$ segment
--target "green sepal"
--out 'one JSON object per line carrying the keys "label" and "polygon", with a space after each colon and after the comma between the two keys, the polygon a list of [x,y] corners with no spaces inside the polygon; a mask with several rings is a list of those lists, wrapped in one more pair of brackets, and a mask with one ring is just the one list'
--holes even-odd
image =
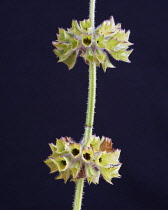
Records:
{"label": "green sepal", "polygon": [[109,172],[109,168],[107,168],[101,167],[100,170],[103,177],[108,183],[112,184],[111,180],[111,176]]}
{"label": "green sepal", "polygon": [[73,68],[76,62],[77,57],[79,50],[74,50],[76,51],[72,51],[74,52],[65,60],[62,62],[64,63],[68,66],[69,70]]}
{"label": "green sepal", "polygon": [[94,152],[92,148],[90,147],[85,147],[82,151],[82,158],[84,161],[85,162],[91,162],[93,160],[94,156]]}
{"label": "green sepal", "polygon": [[77,21],[76,20],[72,20],[72,28],[71,28],[67,30],[75,34],[76,35],[81,35],[82,34],[81,29]]}
{"label": "green sepal", "polygon": [[64,41],[64,37],[65,39],[64,34],[64,29],[62,28],[58,28],[57,40],[58,39],[60,41]]}
{"label": "green sepal", "polygon": [[94,168],[89,164],[87,164],[86,167],[86,172],[87,180],[89,184],[92,182],[96,184],[98,184],[100,175],[99,171]]}
{"label": "green sepal", "polygon": [[119,43],[120,42],[115,39],[112,38],[108,40],[109,41],[104,42],[105,48],[106,49],[109,51],[115,50],[114,49]]}
{"label": "green sepal", "polygon": [[50,143],[49,145],[51,149],[52,152],[56,152],[57,150],[56,144],[55,146],[53,143]]}
{"label": "green sepal", "polygon": [[70,153],[73,158],[76,158],[80,156],[81,148],[81,144],[75,143],[76,142],[72,143],[69,145],[69,151]]}
{"label": "green sepal", "polygon": [[[71,47],[71,43],[70,42],[68,43],[54,41],[53,40],[52,45],[58,49],[59,50],[63,50],[65,54]],[[72,37],[70,40],[73,39]]]}
{"label": "green sepal", "polygon": [[113,152],[109,153],[107,153],[107,160],[110,165],[116,165],[120,164],[119,159],[121,150],[117,149],[116,148]]}
{"label": "green sepal", "polygon": [[116,51],[110,52],[110,53],[114,59],[119,60],[120,60],[130,63],[130,60],[128,58],[131,53],[133,50],[128,50],[130,51],[127,50],[125,51],[118,51],[114,52]]}
{"label": "green sepal", "polygon": [[53,163],[52,159],[48,158],[50,159],[45,160],[44,162],[50,169],[50,173],[54,173],[54,172],[58,171],[58,168],[56,164],[54,163]]}
{"label": "green sepal", "polygon": [[115,47],[114,47],[113,51],[124,51],[128,49],[130,45],[130,43],[124,42],[126,43],[122,42],[120,43]]}
{"label": "green sepal", "polygon": [[106,69],[109,68],[115,68],[115,67],[110,61],[108,57],[106,55],[106,57],[103,63],[102,62],[102,67],[104,71],[105,73],[106,71]]}
{"label": "green sepal", "polygon": [[119,165],[112,167],[111,166],[109,171],[111,178],[120,178],[121,176],[119,173],[119,169],[121,168],[122,164],[120,163]]}
{"label": "green sepal", "polygon": [[86,176],[88,177],[97,176],[98,175],[98,171],[91,166],[90,164],[86,164]]}
{"label": "green sepal", "polygon": [[108,154],[105,150],[104,152],[101,152],[95,159],[95,164],[102,167],[109,165]]}
{"label": "green sepal", "polygon": [[92,35],[90,34],[82,34],[82,43],[85,47],[89,47],[92,43]]}
{"label": "green sepal", "polygon": [[69,41],[69,39],[73,37],[74,35],[68,32],[61,28],[59,28],[59,34],[57,35],[58,41],[60,41],[64,42]]}
{"label": "green sepal", "polygon": [[71,168],[72,173],[72,177],[75,178],[76,178],[80,170],[80,161],[76,161],[71,167],[70,170]]}
{"label": "green sepal", "polygon": [[[61,155],[59,154],[61,153],[54,152],[48,157],[51,158],[55,158]],[[62,155],[68,153],[65,151],[60,154]]]}
{"label": "green sepal", "polygon": [[62,50],[61,44],[62,46],[63,43],[62,42],[54,41],[52,43],[53,46],[60,50]]}
{"label": "green sepal", "polygon": [[63,62],[64,61],[69,57],[70,57],[73,52],[71,49],[70,50],[66,52],[66,53],[59,57],[58,63],[59,62]]}
{"label": "green sepal", "polygon": [[120,30],[112,37],[115,38],[119,41],[122,42],[128,42],[130,33],[130,31],[127,31],[127,33],[125,33],[125,30]]}
{"label": "green sepal", "polygon": [[109,18],[111,19],[104,21],[103,22],[98,28],[97,26],[96,32],[100,35],[107,36],[111,36],[118,32],[118,31],[121,27],[121,24],[119,24],[115,25],[114,18],[112,17]]}
{"label": "green sepal", "polygon": [[97,67],[100,67],[100,63],[98,59],[95,57],[94,61],[95,61]]}
{"label": "green sepal", "polygon": [[96,43],[98,47],[103,48],[104,48],[104,36],[98,36],[96,39]]}
{"label": "green sepal", "polygon": [[60,172],[60,174],[56,177],[54,178],[57,179],[64,179],[64,183],[66,183],[70,177],[71,175],[71,174],[70,170],[65,171]]}
{"label": "green sepal", "polygon": [[100,172],[98,170],[98,176],[87,177],[87,180],[89,184],[94,183],[95,184],[99,184]]}
{"label": "green sepal", "polygon": [[103,177],[108,183],[112,184],[111,179],[114,178],[119,178],[122,176],[119,174],[119,170],[121,166],[121,163],[120,165],[108,168],[105,168],[101,167],[100,170]]}
{"label": "green sepal", "polygon": [[75,50],[76,48],[80,46],[80,41],[76,39],[72,38],[70,39],[71,45],[71,49]]}
{"label": "green sepal", "polygon": [[61,61],[65,60],[66,57],[69,56],[69,55],[72,51],[71,47],[71,43],[66,43],[68,44],[62,43],[55,42],[53,45],[58,49],[54,49],[53,51],[56,55],[56,56],[60,58],[58,62],[63,62]]}
{"label": "green sepal", "polygon": [[103,63],[107,55],[106,54],[106,53],[99,49],[96,49],[96,57],[100,63]]}
{"label": "green sepal", "polygon": [[71,159],[69,158],[71,157],[65,156],[61,156],[63,157],[58,157],[54,159],[51,159],[53,163],[57,165],[59,171],[63,171],[67,170],[68,166],[69,167]]}
{"label": "green sepal", "polygon": [[83,57],[87,60],[92,63],[94,62],[94,53],[92,49],[90,48],[89,47],[83,55]]}
{"label": "green sepal", "polygon": [[119,159],[120,153],[121,151],[117,149],[112,152],[108,153],[106,151],[102,152],[96,156],[95,160],[95,164],[102,167],[109,166],[114,165],[112,166],[118,165],[120,164]]}
{"label": "green sepal", "polygon": [[64,50],[60,50],[54,49],[53,51],[56,56],[59,57],[63,55],[64,54]]}
{"label": "green sepal", "polygon": [[67,144],[64,140],[60,139],[56,139],[56,143],[57,153],[58,153],[62,154],[63,152],[67,151]]}
{"label": "green sepal", "polygon": [[80,26],[83,32],[86,33],[90,33],[92,29],[91,26],[91,20],[89,19],[85,19],[82,21],[80,21]]}
{"label": "green sepal", "polygon": [[100,137],[94,136],[93,136],[88,140],[88,144],[85,146],[93,147],[91,148],[95,151],[93,152],[97,152],[99,150],[100,146]]}
{"label": "green sepal", "polygon": [[71,49],[71,43],[65,43],[67,44],[63,43],[58,47],[62,48],[60,49],[64,51],[63,55],[64,54],[70,53],[69,52]]}

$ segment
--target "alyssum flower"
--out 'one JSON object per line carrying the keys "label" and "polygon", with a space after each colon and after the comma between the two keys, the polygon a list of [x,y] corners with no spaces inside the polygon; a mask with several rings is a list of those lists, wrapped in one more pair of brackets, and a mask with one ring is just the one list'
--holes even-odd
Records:
{"label": "alyssum flower", "polygon": [[75,180],[82,178],[86,178],[89,184],[91,183],[98,184],[99,182],[100,175],[102,175],[104,179],[108,182],[112,184],[111,179],[115,177],[119,178],[120,176],[118,172],[122,164],[119,162],[120,150],[112,148],[112,139],[105,137],[100,138],[95,136],[92,136],[85,147],[83,147],[82,143],[77,143],[73,141],[71,137],[63,137],[59,139],[56,139],[56,144],[49,144],[52,151],[52,153],[45,162],[50,168],[50,173],[59,171],[59,175],[55,179],[64,179],[65,184],[71,176],[71,181],[77,182]]}
{"label": "alyssum flower", "polygon": [[108,55],[109,53],[114,59],[129,62],[130,62],[129,58],[128,58],[132,51],[133,50],[128,50],[129,46],[133,44],[129,42],[130,31],[124,32],[126,31],[121,29],[121,24],[115,24],[113,17],[108,20],[104,21],[101,25],[96,28],[94,33],[92,34],[91,20],[87,19],[79,22],[79,23],[75,20],[72,21],[72,27],[66,30],[59,28],[59,34],[57,34],[57,40],[52,43],[55,47],[54,52],[59,59],[58,62],[62,62],[66,64],[70,70],[73,68],[76,62],[77,56],[80,54],[84,59],[87,64],[94,61],[99,68],[100,64],[105,72],[107,68],[116,68],[110,61]]}

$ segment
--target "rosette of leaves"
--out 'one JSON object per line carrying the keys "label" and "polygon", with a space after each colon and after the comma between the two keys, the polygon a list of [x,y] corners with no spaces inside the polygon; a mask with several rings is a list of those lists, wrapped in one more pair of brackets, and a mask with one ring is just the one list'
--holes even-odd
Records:
{"label": "rosette of leaves", "polygon": [[66,30],[59,28],[59,32],[57,35],[57,40],[51,43],[55,46],[54,52],[59,59],[58,62],[62,62],[66,64],[70,70],[73,68],[76,62],[77,56],[80,54],[84,59],[87,64],[94,61],[99,68],[100,64],[105,72],[107,68],[116,68],[111,62],[108,55],[111,55],[114,59],[124,61],[130,63],[129,56],[133,50],[128,50],[129,46],[133,44],[129,42],[130,31],[124,32],[126,31],[121,29],[121,24],[115,24],[113,17],[108,20],[104,21],[101,25],[97,27],[92,35],[91,23],[90,19],[86,19],[82,21],[79,21],[79,23],[75,20],[72,21],[72,27]]}
{"label": "rosette of leaves", "polygon": [[89,184],[91,183],[98,184],[100,176],[101,174],[105,180],[112,185],[111,179],[115,177],[118,178],[120,177],[119,172],[120,166],[121,168],[121,163],[119,162],[120,150],[112,148],[112,139],[105,137],[100,138],[95,136],[92,136],[85,147],[83,147],[82,143],[77,143],[73,141],[71,137],[65,137],[56,140],[56,144],[49,144],[52,151],[52,154],[44,162],[48,165],[50,169],[50,173],[59,172],[59,174],[55,179],[64,179],[65,184],[71,176],[71,181],[77,182],[76,181],[81,178],[86,178]]}

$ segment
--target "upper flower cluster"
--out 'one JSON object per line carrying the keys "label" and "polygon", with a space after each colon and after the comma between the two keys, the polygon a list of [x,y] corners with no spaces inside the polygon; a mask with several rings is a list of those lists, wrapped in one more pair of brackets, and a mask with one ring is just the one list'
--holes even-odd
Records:
{"label": "upper flower cluster", "polygon": [[107,182],[112,183],[111,180],[114,177],[120,177],[118,172],[122,164],[119,162],[120,150],[112,148],[112,140],[106,137],[100,138],[93,135],[89,140],[88,144],[84,148],[81,143],[77,143],[73,141],[71,137],[64,137],[56,140],[56,145],[52,144],[53,143],[49,144],[52,151],[52,153],[45,162],[50,168],[50,173],[58,171],[59,175],[55,179],[64,179],[65,183],[71,176],[71,181],[75,181],[81,178],[86,178],[89,183],[93,183],[97,184],[99,181],[100,173]]}
{"label": "upper flower cluster", "polygon": [[130,31],[124,32],[126,31],[121,29],[121,24],[115,24],[113,17],[108,20],[104,21],[101,25],[97,27],[93,33],[92,32],[91,23],[90,19],[87,19],[79,22],[79,23],[75,20],[72,21],[72,27],[66,30],[59,28],[59,34],[57,34],[57,40],[51,43],[55,46],[54,52],[59,58],[58,62],[62,62],[66,64],[70,70],[73,68],[76,62],[77,57],[80,52],[80,57],[83,57],[86,63],[95,62],[98,68],[101,64],[104,71],[108,68],[115,68],[108,58],[107,51],[114,59],[129,62],[130,62],[129,58],[128,58],[132,51],[133,50],[127,50],[132,43],[129,42]]}

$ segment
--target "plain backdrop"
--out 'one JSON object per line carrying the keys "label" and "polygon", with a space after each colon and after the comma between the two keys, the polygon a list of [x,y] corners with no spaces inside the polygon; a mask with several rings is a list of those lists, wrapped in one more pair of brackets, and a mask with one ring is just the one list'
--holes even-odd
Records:
{"label": "plain backdrop", "polygon": [[[72,19],[82,20],[88,17],[88,10],[89,0],[28,0],[0,0],[0,28],[1,32],[0,69],[0,127],[1,171],[0,175],[1,181],[0,209],[5,210],[71,210],[74,191],[74,183],[69,182],[65,185],[62,180],[53,179],[58,174],[49,174],[49,169],[43,162],[50,153],[48,144],[63,136],[72,136],[78,143],[81,139],[84,131],[88,80],[88,67],[80,57],[74,68],[70,72],[65,64],[57,63],[51,42],[56,39],[57,27],[70,28]],[[167,1],[160,0],[97,0],[96,11],[96,26],[113,15],[116,23],[122,23],[122,29],[131,30],[130,41],[134,43],[134,50],[130,57],[131,64],[111,60],[117,69],[108,69],[105,74],[101,68],[97,68],[97,99],[94,129],[94,134],[101,136],[104,135],[113,139],[114,147],[122,150],[120,160],[123,164],[120,171],[122,178],[113,180],[114,185],[110,185],[100,178],[100,185],[85,184],[85,190],[82,210],[168,210],[168,183],[167,179],[168,165],[168,78],[167,67],[168,59],[167,52],[168,46]]]}

